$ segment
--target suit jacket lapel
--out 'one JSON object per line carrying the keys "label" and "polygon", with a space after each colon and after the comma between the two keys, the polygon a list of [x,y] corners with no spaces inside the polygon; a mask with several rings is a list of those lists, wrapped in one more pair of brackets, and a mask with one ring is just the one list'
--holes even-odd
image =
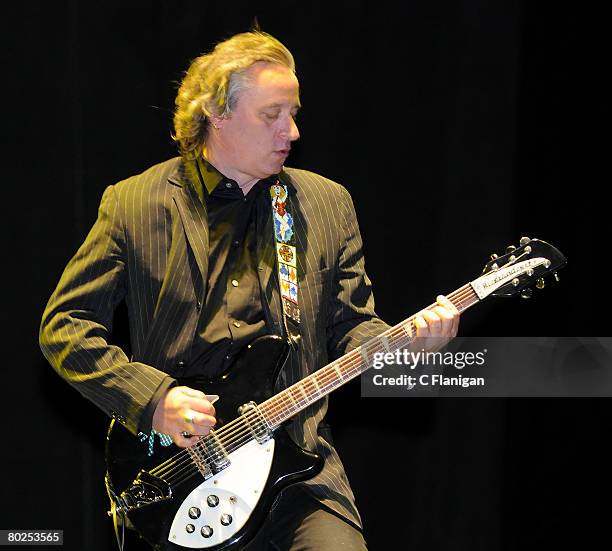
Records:
{"label": "suit jacket lapel", "polygon": [[203,190],[195,170],[195,162],[189,161],[180,164],[176,172],[169,177],[170,181],[178,185],[181,189],[174,194],[174,200],[183,224],[189,245],[193,251],[201,276],[205,286],[207,280],[209,239],[208,218],[203,199]]}
{"label": "suit jacket lapel", "polygon": [[[161,368],[168,367],[163,363],[174,356],[173,349],[178,343],[168,340],[173,333],[168,331],[168,320],[184,319],[195,325],[197,318],[189,313],[196,309],[188,304],[195,299],[203,304],[206,291],[208,264],[208,227],[206,210],[197,197],[197,187],[192,186],[182,160],[169,178],[169,181],[176,186],[173,192],[173,197],[179,216],[173,218],[171,247],[166,264],[164,282],[157,301],[153,320],[143,347],[143,360]],[[189,259],[189,249],[191,249],[193,261]],[[195,287],[196,297],[192,295]]]}

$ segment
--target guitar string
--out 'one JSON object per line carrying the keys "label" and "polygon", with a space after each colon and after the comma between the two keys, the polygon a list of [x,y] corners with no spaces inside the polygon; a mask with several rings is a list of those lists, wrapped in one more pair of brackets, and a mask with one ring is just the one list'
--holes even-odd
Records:
{"label": "guitar string", "polygon": [[[414,337],[408,338],[405,333],[405,327],[409,325],[411,335],[415,335],[414,319],[420,314],[415,314],[403,322],[374,338],[345,356],[345,361],[331,363],[307,378],[289,387],[274,397],[273,407],[266,406],[265,402],[258,407],[266,410],[266,415],[271,419],[278,415],[278,411],[289,411],[293,415],[311,403],[327,394],[328,389],[333,389],[334,383],[338,381],[337,368],[340,372],[340,379],[343,383],[348,374],[353,378],[362,371],[355,371],[356,360],[358,365],[363,365],[360,349],[364,349],[367,355],[372,352],[372,348],[379,349],[382,336],[398,341],[405,340],[409,345]],[[244,423],[246,415],[242,415],[214,434],[221,442],[224,448],[233,448],[227,454],[241,446],[244,442],[252,439],[252,431],[248,423]],[[184,465],[185,461],[181,461],[177,464],[177,456],[185,454],[184,458],[188,464],[194,465],[191,455],[185,449],[151,471],[151,475],[167,471],[159,467],[174,467],[174,472],[166,473],[170,476],[184,472],[184,468],[176,472],[176,467]],[[452,301],[456,300],[463,312],[462,304],[463,300],[474,294],[470,284],[466,285],[447,297]],[[313,381],[320,389],[310,394],[302,387],[304,395],[309,399],[295,399],[294,394],[300,384]],[[220,454],[224,455],[215,444],[216,451],[201,457],[206,461],[212,459]],[[255,410],[249,417],[253,418],[259,415]],[[201,446],[202,440],[207,437],[203,437],[195,446]],[[423,309],[429,309],[437,305],[433,304]],[[393,348],[397,348],[394,341]],[[245,439],[245,434],[250,437]]]}
{"label": "guitar string", "polygon": [[[176,468],[168,474],[167,481],[175,487],[185,481],[198,472],[197,466],[191,461],[185,461],[182,468],[178,470]],[[254,438],[249,430],[247,434],[242,434],[240,438],[235,438],[227,444],[226,452],[230,453],[247,442]],[[296,403],[289,404],[291,406],[284,408],[296,413],[310,402],[301,400]],[[219,453],[215,452],[208,455],[204,455],[204,460],[219,459]],[[333,389],[336,380],[330,385],[325,383],[321,384],[322,391],[326,391],[330,388]],[[348,371],[343,377],[353,374]],[[360,374],[358,370],[354,375]],[[311,394],[310,399],[314,398]]]}
{"label": "guitar string", "polygon": [[[167,481],[175,487],[186,481],[199,472],[196,466],[187,462],[183,469],[171,473],[172,479]],[[285,396],[283,399],[286,402],[284,410],[288,410],[296,413],[312,402],[302,400],[297,402]],[[248,434],[229,442],[227,446],[229,453],[251,440],[253,435]],[[328,373],[325,377],[321,378],[319,388],[324,392],[331,388],[332,390],[338,378],[334,378],[330,385],[330,380],[329,375],[332,373]],[[349,369],[345,369],[346,373],[342,376],[343,380],[348,375],[355,376],[359,374],[360,370],[355,371],[354,365]],[[395,334],[395,340],[411,341],[403,334],[399,339]],[[358,365],[364,365],[360,360]],[[210,459],[214,454],[206,458]],[[310,395],[311,401],[314,396]]]}
{"label": "guitar string", "polygon": [[[355,359],[358,366],[363,366],[359,351],[362,349],[366,351],[366,355],[374,349],[379,350],[379,346],[382,336],[396,340],[402,340],[410,344],[412,340],[406,336],[402,330],[409,326],[411,330],[411,337],[415,332],[413,321],[416,316],[412,316],[397,326],[390,329],[386,332],[354,351],[354,355],[347,354],[343,362],[332,362],[319,371],[285,390],[273,398],[272,407],[264,402],[259,407],[268,414],[272,413],[277,415],[277,411],[288,411],[293,415],[314,401],[326,395],[329,388],[333,389],[339,379],[334,375],[340,371],[340,379],[344,384],[344,379],[348,376],[353,378],[361,373],[361,369],[355,370]],[[245,426],[244,420],[248,416],[244,415],[224,427],[226,430],[215,433],[220,440],[232,436],[231,440],[226,440],[226,447],[235,449],[240,446],[245,439],[239,437],[246,431],[242,430]],[[479,300],[468,284],[452,295],[447,296],[458,301],[460,311],[464,311]],[[303,385],[308,382],[314,382],[318,389],[315,393],[308,394]],[[302,384],[301,390],[307,398],[304,402],[302,398],[296,400],[293,394],[297,389]],[[177,485],[188,479],[196,470],[192,461],[192,473],[187,472],[185,476],[173,483]],[[474,301],[464,307],[462,303],[464,299],[470,298],[471,294]],[[213,454],[204,456],[205,460],[219,455],[217,450]],[[175,473],[170,472],[170,476],[183,474],[186,469],[182,469]],[[231,426],[237,424],[230,432],[226,432]],[[253,412],[249,417],[255,417],[258,412]],[[246,441],[252,440],[250,433]],[[434,304],[424,309],[428,309],[437,305]],[[328,385],[330,378],[333,384]],[[197,442],[196,446],[200,446],[201,442]],[[250,427],[246,429],[251,433]],[[235,437],[238,430],[238,438]],[[175,460],[176,456],[169,460]],[[369,358],[367,363],[369,368]]]}
{"label": "guitar string", "polygon": [[[235,443],[243,439],[245,432],[251,433],[250,428],[247,426],[249,419],[244,423],[244,419],[239,418],[234,421],[243,421],[235,426],[232,431],[226,434],[217,435],[222,441],[225,447],[230,447],[235,448]],[[162,464],[155,469],[150,472],[156,475],[173,474],[177,471],[177,467],[185,466],[185,462],[190,466],[193,462],[190,454],[184,450],[183,453],[185,461],[181,461],[177,464],[177,457],[170,458],[165,464]],[[295,404],[296,400],[291,400],[288,395],[284,395],[280,400],[286,404],[292,404],[290,410],[299,409],[300,403]],[[203,459],[212,459],[221,452],[217,451],[211,454],[205,455]],[[326,387],[326,382],[321,378],[321,384]],[[201,441],[196,444],[201,452]],[[168,469],[163,467],[173,468],[171,473],[167,473]],[[255,418],[257,413],[253,412],[250,418]],[[227,438],[231,436],[231,440]],[[182,469],[177,472],[182,472]],[[287,388],[284,392],[287,392]]]}
{"label": "guitar string", "polygon": [[[365,363],[361,361],[359,350],[363,349],[368,353],[373,348],[378,351],[382,336],[396,340],[404,340],[409,344],[414,341],[412,337],[415,333],[415,328],[413,322],[415,315],[368,342],[351,354],[345,355],[345,362],[332,362],[314,374],[286,389],[274,397],[272,409],[265,402],[258,407],[265,409],[268,414],[277,410],[291,412],[291,416],[308,406],[312,402],[326,395],[329,388],[333,389],[338,380],[335,374],[340,371],[340,379],[343,384],[347,375],[353,378],[361,373],[361,369],[355,370],[354,360],[358,360],[357,365],[361,366]],[[242,445],[242,441],[252,440],[252,435],[246,438],[239,438],[246,431],[238,432],[239,437],[235,437],[236,431],[245,426],[244,420],[247,416],[242,416],[223,428],[227,428],[239,422],[229,433],[224,434],[221,430],[215,435],[226,438],[233,434],[234,437],[226,442],[226,447],[231,448],[230,452]],[[469,284],[452,295],[447,297],[458,300],[460,312],[473,305],[478,299]],[[172,484],[176,486],[189,478],[196,472],[195,465],[191,462],[192,470]],[[303,386],[307,382],[314,382],[318,389],[315,393],[308,394]],[[301,398],[296,400],[293,394],[297,389],[302,384],[301,390],[307,398],[304,402]],[[468,298],[471,294],[474,301],[464,307],[463,300]],[[410,326],[411,337],[409,338],[404,334],[406,326]],[[209,459],[218,455],[218,451],[203,457]],[[183,474],[186,469],[170,474],[170,476]],[[255,417],[258,412],[254,412],[249,417]],[[329,385],[330,376],[333,384]],[[252,433],[249,426],[247,432]],[[434,304],[424,309],[431,308]],[[344,368],[345,373],[341,374]],[[368,368],[370,362],[368,358]],[[321,394],[322,389],[325,393]],[[200,445],[199,441],[196,446]]]}
{"label": "guitar string", "polygon": [[[321,378],[322,370],[297,383],[275,396],[272,409],[264,403],[259,407],[266,410],[269,413],[275,410],[285,411],[289,410],[292,416],[317,399],[328,393],[318,396],[315,395],[321,394],[321,386],[324,392],[331,388],[333,391],[334,383],[339,380],[332,374],[336,372],[336,368],[340,371],[344,368],[346,374],[340,376],[342,381],[348,374],[353,378],[362,372],[359,368],[354,374],[354,360],[357,360],[357,365],[364,365],[360,358],[359,349],[365,349],[367,358],[367,354],[373,347],[378,347],[381,336],[390,337],[396,340],[405,340],[409,345],[412,341],[402,331],[409,324],[411,331],[411,335],[415,333],[415,328],[413,322],[415,315],[405,321],[397,326],[390,329],[378,337],[373,339],[355,351],[351,358],[351,354],[345,356],[345,362],[332,363],[325,367],[323,375]],[[233,448],[230,452],[240,446],[245,439],[240,437],[245,431],[240,429],[245,426],[244,421],[245,415],[226,426],[228,428],[238,422],[238,426],[234,427],[232,431],[226,434],[220,431],[216,435],[221,439],[226,438],[232,434],[235,436],[230,440],[226,441],[225,447]],[[468,284],[453,295],[447,297],[458,300],[461,312],[473,305],[478,300],[474,293]],[[296,401],[292,396],[292,392],[296,390],[298,386],[314,380],[319,390],[312,395],[308,395],[304,388],[301,389],[308,398],[305,402],[301,399]],[[464,308],[462,303],[464,299],[469,298],[470,294],[475,301],[468,305]],[[213,454],[202,456],[205,460],[217,456],[219,452],[215,451]],[[179,484],[191,476],[187,472],[187,478],[183,478],[174,484]],[[330,386],[324,379],[330,379],[331,375],[332,383]],[[186,469],[182,470],[171,474],[182,474]],[[246,441],[252,440],[252,436],[248,436]],[[255,411],[249,418],[258,414]],[[436,305],[434,304],[424,309],[428,309]],[[235,437],[237,429],[239,437]],[[249,433],[251,432],[249,427],[247,427]],[[196,446],[200,445],[199,441]],[[191,469],[195,472],[195,468]]]}
{"label": "guitar string", "polygon": [[[305,401],[301,398],[296,400],[294,396],[297,386],[290,387],[283,392],[281,398],[274,401],[280,402],[280,409],[285,411],[289,410],[292,415],[298,412],[314,400],[323,396],[315,396],[321,394],[321,390],[326,391],[335,385],[329,385],[330,374],[335,383],[338,379],[334,376],[337,367],[341,373],[340,377],[342,381],[349,375],[355,376],[359,374],[359,370],[355,373],[350,373],[354,370],[353,359],[360,359],[356,357],[344,362],[344,365],[330,364],[326,366],[327,371],[322,378],[322,370],[318,371],[316,380],[321,389],[314,393],[308,394],[304,388],[302,388],[305,395],[311,399]],[[228,434],[216,433],[226,448],[233,448],[228,453],[230,453],[244,442],[252,439],[252,432],[248,426],[246,426],[247,438],[245,438],[245,426],[244,419],[239,418],[234,421],[241,421],[238,427]],[[166,476],[171,476],[184,473],[185,467],[195,466],[190,455],[184,457],[185,461],[181,461],[177,464],[177,457],[170,458],[171,464],[163,469],[156,468],[155,473],[165,473],[168,468],[173,468]],[[414,317],[407,319],[402,326],[402,324],[387,331],[388,335],[393,339],[397,340],[397,331],[399,328],[402,340],[407,340],[401,329],[411,322]],[[212,459],[213,461],[218,460],[219,456],[223,457],[225,456],[216,445],[215,450],[212,454],[207,452],[202,458],[206,461]],[[365,343],[364,348],[369,352],[371,352],[372,345],[377,345],[380,340],[375,338],[372,342]],[[272,408],[264,406],[259,406],[265,408],[267,414],[275,413],[274,409],[279,410],[279,404]],[[201,449],[201,442],[197,442],[196,446]],[[234,437],[230,440],[226,440],[229,435]],[[303,385],[305,381],[301,381],[297,383]],[[184,466],[179,470],[176,468],[181,466]],[[256,416],[255,411],[251,417]],[[459,299],[459,295],[453,298]],[[414,333],[413,327],[410,333]],[[342,374],[342,368],[344,368],[344,374]],[[349,368],[345,368],[348,364]]]}
{"label": "guitar string", "polygon": [[[387,341],[395,348],[400,348],[395,346],[396,342],[390,341],[389,337],[395,341],[408,340],[407,344],[411,343],[411,339],[417,338],[415,334],[417,329],[414,324],[414,320],[418,314],[416,314],[403,322],[389,329],[385,332],[369,341],[345,356],[345,360],[341,361],[336,360],[311,375],[289,387],[271,399],[275,402],[284,401],[284,405],[288,402],[295,402],[288,396],[292,393],[300,386],[307,382],[315,381],[315,385],[322,382],[325,386],[329,380],[329,374],[335,379],[336,368],[341,369],[348,365],[350,369],[344,371],[353,370],[356,360],[361,363],[362,356],[361,351],[366,350],[366,356],[371,353],[373,348],[380,348],[381,337],[387,337]],[[470,295],[475,294],[469,289],[463,288],[456,292],[457,296],[453,297],[462,302]],[[260,409],[266,408],[269,413],[271,408],[265,402],[260,405]],[[411,336],[409,339],[406,335],[406,325],[410,325],[410,330]],[[273,406],[272,414],[275,408]],[[432,308],[430,306],[425,309]],[[280,407],[281,410],[285,408]]]}

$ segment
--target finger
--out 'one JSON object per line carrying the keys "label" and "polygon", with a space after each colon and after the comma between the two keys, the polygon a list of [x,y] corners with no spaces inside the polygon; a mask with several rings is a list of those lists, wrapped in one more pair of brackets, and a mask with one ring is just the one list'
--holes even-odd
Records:
{"label": "finger", "polygon": [[434,311],[430,310],[426,310],[421,313],[427,323],[429,330],[429,336],[439,336],[441,328],[442,322],[440,318]]}
{"label": "finger", "polygon": [[429,328],[427,323],[424,318],[420,315],[416,315],[414,319],[414,323],[416,330],[416,338],[423,338],[428,336]]}
{"label": "finger", "polygon": [[452,337],[456,337],[458,333],[459,321],[460,321],[460,317],[458,314],[453,317],[453,319],[451,331],[451,335]]}
{"label": "finger", "polygon": [[183,422],[189,425],[193,424],[195,418],[196,412],[193,410],[189,408],[185,408],[179,412],[179,414]]}
{"label": "finger", "polygon": [[459,312],[456,307],[446,296],[442,295],[438,295],[436,298],[437,303],[441,306],[446,308],[452,312],[454,314],[459,315]]}
{"label": "finger", "polygon": [[193,410],[197,412],[205,413],[215,417],[216,411],[214,407],[208,400],[194,397],[190,397],[185,399],[184,403],[186,407]]}
{"label": "finger", "polygon": [[452,326],[450,332],[450,337],[456,337],[459,330],[459,322],[461,315],[457,309],[457,308],[448,298],[443,295],[438,295],[437,300],[439,305],[443,306],[452,312],[453,316],[453,321]]}
{"label": "finger", "polygon": [[456,307],[448,298],[443,295],[438,295],[437,300],[438,304],[444,307],[449,310],[453,314],[452,327],[449,334],[453,337],[457,336],[460,318],[460,313]]}
{"label": "finger", "polygon": [[[193,413],[191,422],[186,422],[187,430],[194,433],[201,434],[201,430],[205,428],[208,430],[216,425],[216,418],[212,416],[205,414],[194,412]],[[192,428],[197,430],[191,430]]]}
{"label": "finger", "polygon": [[185,431],[179,431],[172,436],[173,441],[178,447],[185,448],[190,447],[195,444],[198,440],[198,436],[187,436],[182,433]]}
{"label": "finger", "polygon": [[452,332],[453,322],[455,314],[445,307],[440,306],[436,306],[433,310],[438,316],[441,322],[440,327],[440,336],[450,336]]}
{"label": "finger", "polygon": [[185,386],[181,386],[183,387],[178,387],[182,394],[193,398],[206,399],[206,397],[205,393],[195,389]]}

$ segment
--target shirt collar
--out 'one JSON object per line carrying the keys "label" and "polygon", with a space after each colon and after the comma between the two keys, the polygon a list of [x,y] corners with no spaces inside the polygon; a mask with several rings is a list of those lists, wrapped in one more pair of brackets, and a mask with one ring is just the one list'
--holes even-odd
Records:
{"label": "shirt collar", "polygon": [[[202,155],[197,158],[197,167],[205,188],[210,196],[221,182],[231,182],[238,185],[235,181],[225,176],[217,169]],[[257,182],[253,188],[262,186],[263,185],[273,185],[278,179],[278,175],[272,175]]]}

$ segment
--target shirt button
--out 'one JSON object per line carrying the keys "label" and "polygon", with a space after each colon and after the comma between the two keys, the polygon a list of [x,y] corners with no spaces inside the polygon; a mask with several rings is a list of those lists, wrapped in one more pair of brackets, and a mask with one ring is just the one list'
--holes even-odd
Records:
{"label": "shirt button", "polygon": [[201,302],[199,301],[197,301],[196,308],[197,311],[200,311],[202,306]]}
{"label": "shirt button", "polygon": [[176,365],[177,365],[177,367],[181,369],[185,367],[185,362],[183,361],[178,361]]}
{"label": "shirt button", "polygon": [[240,322],[236,321],[234,321],[233,324],[236,328],[239,328],[241,326]]}
{"label": "shirt button", "polygon": [[234,241],[232,245],[235,247],[238,247],[240,243],[239,242],[237,239],[236,241]]}
{"label": "shirt button", "polygon": [[225,188],[231,188],[232,186],[233,185],[229,182],[226,182],[225,186],[227,187]]}
{"label": "shirt button", "polygon": [[238,287],[239,286],[239,282],[235,279],[234,278],[231,282],[231,283],[234,287]]}

